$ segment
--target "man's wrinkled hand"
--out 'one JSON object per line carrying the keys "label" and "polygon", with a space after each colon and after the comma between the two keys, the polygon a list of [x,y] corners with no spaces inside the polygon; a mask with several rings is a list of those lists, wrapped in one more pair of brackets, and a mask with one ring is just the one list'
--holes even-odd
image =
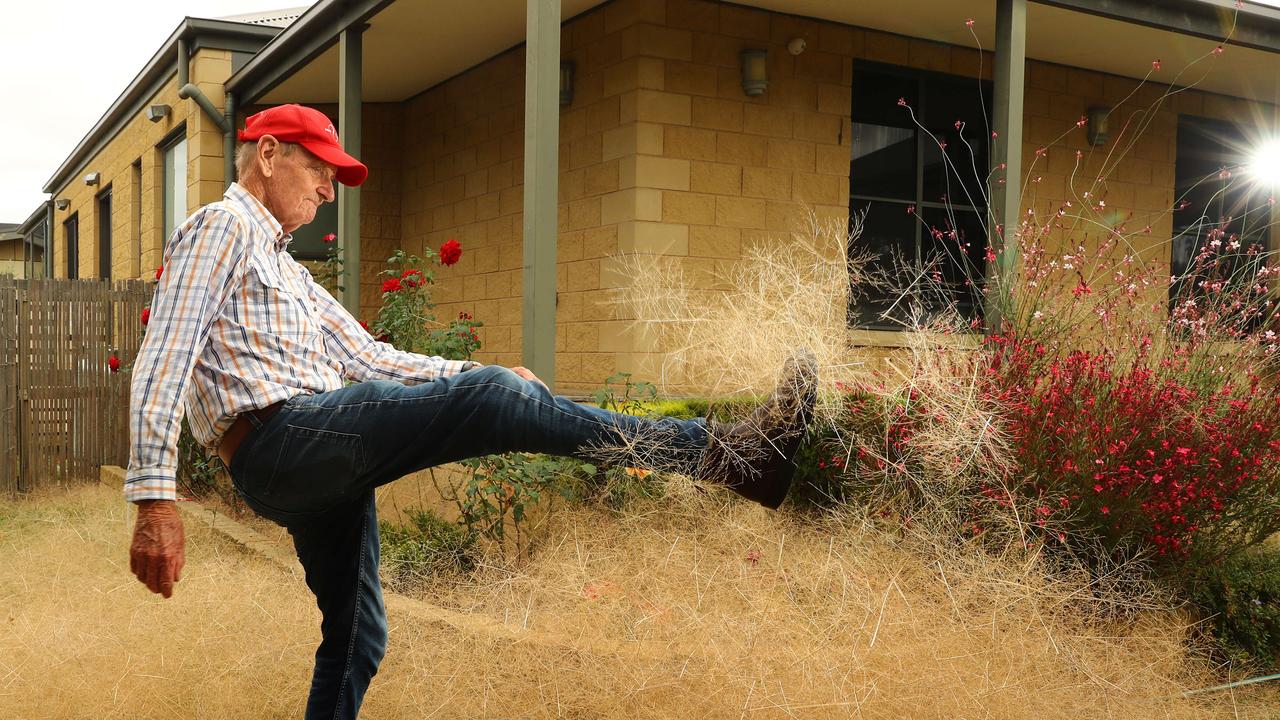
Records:
{"label": "man's wrinkled hand", "polygon": [[166,598],[171,597],[174,584],[179,580],[185,561],[185,542],[183,526],[174,501],[162,500],[137,502],[137,518],[130,550],[130,569],[137,578],[153,592],[161,594]]}
{"label": "man's wrinkled hand", "polygon": [[545,383],[538,378],[533,372],[522,366],[511,367],[512,371],[524,380],[538,383],[546,387]]}

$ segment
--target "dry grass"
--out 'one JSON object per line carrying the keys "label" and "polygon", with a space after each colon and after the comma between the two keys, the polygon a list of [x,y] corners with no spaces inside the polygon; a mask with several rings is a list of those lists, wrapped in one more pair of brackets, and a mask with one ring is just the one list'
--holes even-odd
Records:
{"label": "dry grass", "polygon": [[[477,581],[439,591],[427,600],[488,614],[526,632],[519,639],[467,632],[422,620],[407,602],[391,602],[391,651],[367,699],[365,718],[557,717],[1162,718],[1275,717],[1265,690],[1182,701],[1179,691],[1208,681],[1204,666],[1186,656],[1180,641],[1187,627],[1172,614],[1154,613],[1134,627],[1107,620],[1088,586],[1047,578],[1033,560],[947,554],[928,543],[855,524],[812,528],[743,504],[718,505],[719,496],[691,493],[622,519],[578,509],[552,518],[533,557],[517,571],[489,568]],[[116,490],[91,487],[0,507],[0,590],[6,613],[0,639],[0,714],[7,718],[226,718],[297,717],[301,711],[318,618],[300,578],[240,551],[189,521],[189,568],[173,600],[152,597],[126,573],[127,516]]]}

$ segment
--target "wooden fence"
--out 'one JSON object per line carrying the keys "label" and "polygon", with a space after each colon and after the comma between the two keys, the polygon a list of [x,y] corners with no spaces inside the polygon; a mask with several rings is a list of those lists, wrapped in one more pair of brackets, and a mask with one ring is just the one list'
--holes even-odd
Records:
{"label": "wooden fence", "polygon": [[114,281],[33,279],[20,281],[4,275],[0,279],[0,451],[0,493],[10,494],[52,485],[96,480],[101,464],[127,465],[129,374],[110,372],[108,361],[113,351],[126,369],[134,362],[141,340],[140,312],[152,299],[153,283],[135,280]]}

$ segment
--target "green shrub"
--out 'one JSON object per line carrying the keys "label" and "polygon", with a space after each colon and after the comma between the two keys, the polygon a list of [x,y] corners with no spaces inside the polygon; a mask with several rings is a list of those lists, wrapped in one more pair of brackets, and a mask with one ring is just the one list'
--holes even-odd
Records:
{"label": "green shrub", "polygon": [[1186,595],[1197,607],[1206,623],[1205,630],[1224,659],[1249,667],[1268,669],[1280,666],[1280,551],[1271,546],[1240,552],[1223,563],[1207,569],[1187,583]]}
{"label": "green shrub", "polygon": [[410,509],[405,511],[410,523],[402,525],[384,521],[380,522],[381,561],[383,576],[392,587],[412,587],[436,576],[455,576],[469,573],[475,569],[475,537],[454,524],[447,522],[429,510]]}

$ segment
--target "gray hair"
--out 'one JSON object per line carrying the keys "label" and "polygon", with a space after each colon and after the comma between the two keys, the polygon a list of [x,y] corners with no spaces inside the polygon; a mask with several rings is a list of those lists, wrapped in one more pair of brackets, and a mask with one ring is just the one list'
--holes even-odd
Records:
{"label": "gray hair", "polygon": [[[254,141],[241,143],[236,150],[235,163],[236,174],[238,178],[244,178],[254,173],[256,155],[259,141]],[[281,155],[290,155],[300,146],[296,143],[286,142],[279,142]]]}

